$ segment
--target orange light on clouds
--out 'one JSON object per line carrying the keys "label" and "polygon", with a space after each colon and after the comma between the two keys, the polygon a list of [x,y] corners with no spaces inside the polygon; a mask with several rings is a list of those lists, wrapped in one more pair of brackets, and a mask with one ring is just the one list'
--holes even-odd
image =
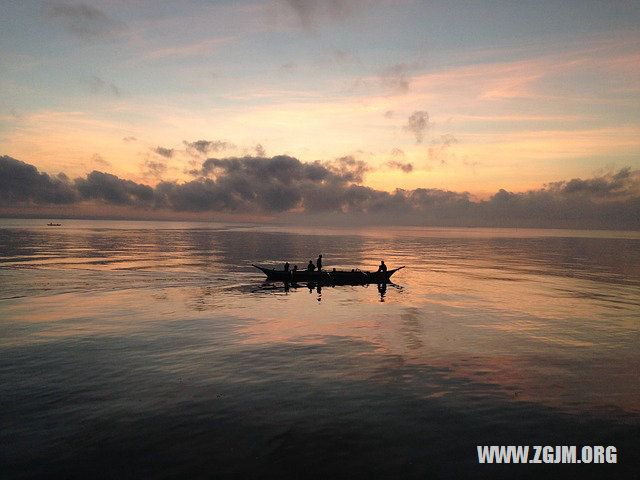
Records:
{"label": "orange light on clouds", "polygon": [[[257,20],[270,10],[264,5],[245,6],[212,6],[204,10],[221,22],[216,31],[195,10],[160,19],[139,18],[125,29],[122,22],[112,22],[122,55],[106,56],[104,65],[90,56],[71,89],[66,71],[43,103],[13,108],[10,101],[0,114],[7,127],[0,131],[1,152],[34,165],[44,172],[81,176],[95,169],[153,186],[161,180],[186,181],[208,156],[291,155],[303,161],[327,161],[350,155],[367,162],[370,168],[363,184],[380,190],[438,188],[481,195],[504,188],[514,191],[535,188],[548,181],[588,176],[605,167],[639,166],[640,126],[638,104],[640,65],[637,31],[626,28],[536,38],[504,45],[485,44],[429,48],[405,59],[388,55],[392,49],[369,52],[365,47],[319,49],[312,56],[302,45],[319,40],[305,37],[303,44],[291,44],[281,56],[260,47],[300,34],[313,25],[291,25],[297,16],[286,9],[271,14],[267,23]],[[16,100],[33,97],[43,85],[19,81],[25,73],[51,76],[52,60],[9,51],[14,76],[1,83]],[[184,143],[198,140],[225,141],[231,147],[201,154],[186,151]],[[409,118],[420,112],[426,121],[420,132],[408,127]],[[235,30],[239,24],[247,25],[246,37]],[[59,47],[86,54],[76,46],[65,44]],[[164,156],[153,152],[157,146],[173,154]],[[399,171],[399,163],[413,167],[410,172]],[[386,62],[373,60],[386,55]],[[176,32],[169,40],[166,31]]]}

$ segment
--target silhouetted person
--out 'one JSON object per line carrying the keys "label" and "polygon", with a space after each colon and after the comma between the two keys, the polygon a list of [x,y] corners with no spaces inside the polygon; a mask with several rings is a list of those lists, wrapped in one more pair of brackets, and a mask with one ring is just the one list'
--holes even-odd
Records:
{"label": "silhouetted person", "polygon": [[378,268],[377,272],[385,272],[387,271],[387,267],[382,259],[381,263]]}
{"label": "silhouetted person", "polygon": [[318,272],[322,270],[322,255],[320,254],[318,258],[316,264]]}
{"label": "silhouetted person", "polygon": [[315,266],[311,260],[310,260],[308,265],[307,266],[307,271],[314,271],[316,267]]}
{"label": "silhouetted person", "polygon": [[284,271],[287,272],[289,271],[290,264],[287,262],[285,262],[284,267]]}

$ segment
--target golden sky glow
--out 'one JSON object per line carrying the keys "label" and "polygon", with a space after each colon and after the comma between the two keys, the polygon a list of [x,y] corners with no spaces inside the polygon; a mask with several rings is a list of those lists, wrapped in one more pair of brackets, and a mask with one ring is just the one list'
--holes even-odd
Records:
{"label": "golden sky glow", "polygon": [[[488,2],[467,6],[407,1],[297,2],[274,0],[239,2],[183,1],[179,8],[171,3],[95,1],[80,3],[58,1],[6,3],[1,7],[0,153],[36,166],[40,171],[75,178],[96,170],[152,186],[161,181],[187,182],[206,158],[289,155],[303,162],[331,161],[348,155],[369,165],[361,184],[380,190],[432,188],[471,193],[476,198],[487,198],[501,188],[520,192],[556,181],[588,177],[640,165],[640,7],[632,2],[606,4],[577,2],[523,4]],[[199,140],[218,142],[225,147],[200,154],[185,144]]]}

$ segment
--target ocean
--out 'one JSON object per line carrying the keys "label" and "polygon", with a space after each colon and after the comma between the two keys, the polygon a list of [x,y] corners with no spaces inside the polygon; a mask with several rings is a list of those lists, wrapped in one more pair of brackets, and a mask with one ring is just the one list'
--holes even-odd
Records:
{"label": "ocean", "polygon": [[[0,469],[2,478],[543,478],[632,478],[640,466],[640,232],[507,229],[419,228],[332,228],[222,223],[61,220],[61,226],[46,226],[47,220],[0,219]],[[382,259],[391,268],[403,266],[388,285],[347,286],[285,285],[268,282],[251,264],[280,267],[287,261],[301,268],[322,253],[325,268],[374,270]],[[577,460],[584,446],[615,446],[617,463],[480,464],[477,446],[509,446],[577,446]]]}

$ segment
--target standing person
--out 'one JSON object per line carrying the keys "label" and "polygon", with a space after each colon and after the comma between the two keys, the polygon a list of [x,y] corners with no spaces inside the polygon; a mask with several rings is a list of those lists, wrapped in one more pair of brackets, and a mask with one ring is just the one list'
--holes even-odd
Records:
{"label": "standing person", "polygon": [[387,267],[382,259],[380,266],[378,268],[377,272],[385,272],[387,271]]}
{"label": "standing person", "polygon": [[320,254],[318,258],[316,264],[318,272],[322,270],[322,254]]}
{"label": "standing person", "polygon": [[286,272],[290,271],[289,270],[290,265],[289,262],[285,262],[284,267],[284,271]]}

